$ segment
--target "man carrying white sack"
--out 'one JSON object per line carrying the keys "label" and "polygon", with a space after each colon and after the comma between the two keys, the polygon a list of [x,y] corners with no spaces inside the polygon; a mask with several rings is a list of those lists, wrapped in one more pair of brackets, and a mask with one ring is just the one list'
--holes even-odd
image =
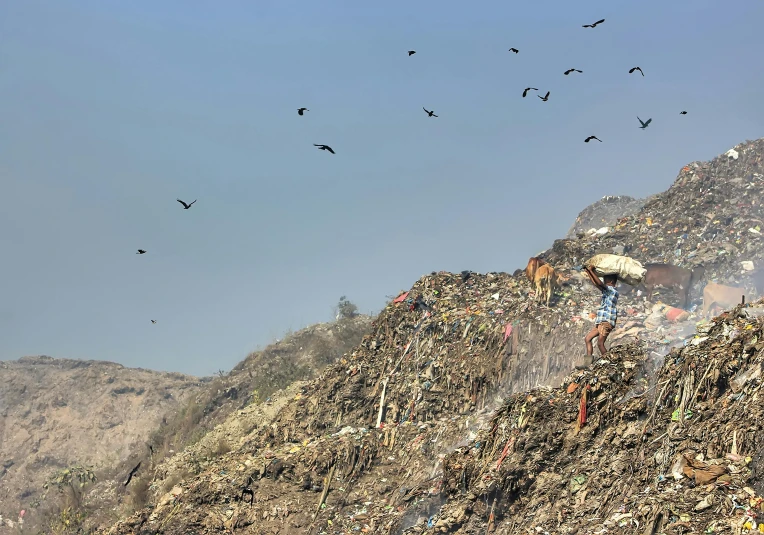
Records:
{"label": "man carrying white sack", "polygon": [[598,348],[603,357],[606,353],[605,341],[616,324],[617,318],[617,305],[619,294],[616,288],[618,278],[617,275],[605,275],[602,281],[591,266],[586,266],[585,271],[591,281],[602,293],[601,304],[597,311],[595,322],[595,326],[585,337],[586,352],[587,352],[583,366],[576,366],[577,370],[591,365],[593,361],[593,339],[598,337]]}

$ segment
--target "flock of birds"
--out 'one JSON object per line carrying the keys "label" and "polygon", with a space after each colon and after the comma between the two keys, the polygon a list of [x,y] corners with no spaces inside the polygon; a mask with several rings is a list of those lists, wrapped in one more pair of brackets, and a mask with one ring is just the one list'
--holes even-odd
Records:
{"label": "flock of birds", "polygon": [[[331,146],[324,144],[317,144],[312,144],[320,150],[327,151],[332,154],[337,154]],[[638,117],[637,118],[641,125],[639,128],[645,130],[650,124],[653,118],[649,118],[645,121]],[[605,19],[601,19],[591,24],[584,24],[582,28],[594,28],[605,22]],[[569,68],[562,73],[567,76],[573,73],[583,74],[582,70],[574,68]],[[644,78],[645,75],[640,66],[636,66],[629,69],[627,73],[632,74],[638,71]],[[534,87],[526,87],[521,94],[524,99],[530,91],[539,91],[539,89]],[[196,202],[187,203],[180,199],[176,199],[186,211]],[[304,106],[297,109],[298,116],[303,116],[310,110]],[[587,143],[593,140],[603,142],[596,135],[590,135],[583,140]],[[550,95],[550,91],[547,91],[544,96],[536,95],[543,102],[548,102]],[[423,107],[424,112],[430,117],[439,117],[434,112]],[[517,54],[519,53],[519,49],[512,47],[507,51]],[[408,56],[410,57],[417,53],[415,50],[408,50]],[[148,252],[143,249],[138,249],[137,254],[142,255]],[[679,114],[686,115],[687,111],[682,110]],[[151,324],[157,324],[156,320],[151,319]]]}

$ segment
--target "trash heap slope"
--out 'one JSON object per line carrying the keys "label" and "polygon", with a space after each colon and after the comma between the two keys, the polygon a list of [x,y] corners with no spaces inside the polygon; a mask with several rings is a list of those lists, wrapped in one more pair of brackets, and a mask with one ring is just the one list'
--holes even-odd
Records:
{"label": "trash heap slope", "polygon": [[577,234],[586,232],[592,228],[597,229],[614,225],[617,220],[637,212],[647,203],[649,199],[636,199],[630,196],[608,195],[590,205],[580,212],[575,221],[567,233],[566,238],[570,239],[575,238]]}
{"label": "trash heap slope", "polygon": [[444,462],[443,490],[450,497],[438,514],[409,529],[408,533],[674,533],[758,533],[757,523],[764,521],[764,405],[762,371],[764,364],[764,306],[740,307],[702,326],[687,347],[671,351],[655,375],[652,360],[637,347],[623,346],[586,371],[571,375],[563,386],[512,395],[473,441],[450,454]]}
{"label": "trash heap slope", "polygon": [[[598,252],[627,254],[644,263],[663,262],[691,268],[701,265],[706,269],[702,280],[743,287],[754,296],[764,293],[764,209],[762,204],[764,197],[764,139],[742,143],[708,162],[695,162],[683,167],[674,183],[666,192],[653,196],[637,213],[620,218],[614,225],[588,230],[582,238],[559,240],[541,256],[555,265],[577,265]],[[696,289],[696,297],[703,288],[700,284]]]}
{"label": "trash heap slope", "polygon": [[[510,392],[531,392],[533,398],[558,391],[541,385],[569,385],[568,373],[581,361],[583,333],[591,328],[599,296],[574,268],[594,253],[630,250],[641,261],[658,261],[670,257],[685,265],[697,258],[708,262],[707,277],[740,273],[740,265],[729,257],[728,247],[761,255],[757,234],[744,226],[759,207],[761,189],[753,172],[764,153],[764,140],[736,146],[737,160],[692,164],[694,175],[680,175],[671,190],[652,199],[638,213],[620,220],[614,227],[573,240],[558,240],[543,256],[570,278],[547,307],[538,303],[524,273],[433,273],[423,277],[375,318],[371,333],[352,351],[290,396],[270,421],[261,419],[233,450],[203,463],[190,463],[188,475],[170,489],[155,489],[150,504],[108,530],[115,535],[138,533],[303,533],[400,532],[411,530],[452,529],[479,523],[478,506],[467,489],[454,487],[454,448],[476,444],[475,433],[485,424]],[[697,316],[668,320],[665,313],[634,293],[621,297],[619,327],[611,334],[613,361],[594,368],[613,367],[607,380],[628,392],[646,388],[646,394],[630,398],[632,404],[648,403],[651,363],[694,332]],[[559,407],[546,398],[538,406],[527,403],[525,411],[538,409],[534,430],[545,434],[543,442],[529,444],[525,454],[560,451],[544,449],[555,440],[553,423]],[[716,234],[691,233],[681,217],[687,210]],[[702,183],[704,193],[716,189],[709,202],[691,191]],[[568,447],[571,463],[587,449],[578,445]],[[458,485],[467,485],[471,472],[461,471]],[[521,495],[525,483],[507,483]],[[578,414],[580,400],[564,410]],[[600,419],[596,429],[604,429],[613,422]],[[676,254],[677,239],[689,244]],[[629,414],[638,419],[642,409],[633,408]],[[726,193],[737,199],[733,206],[725,200]],[[449,498],[443,513],[439,507]]]}
{"label": "trash heap slope", "polygon": [[[481,419],[487,418],[503,392],[562,378],[572,366],[571,343],[579,344],[586,326],[583,321],[571,321],[531,300],[531,288],[524,276],[494,273],[461,275],[435,273],[425,276],[375,318],[371,331],[355,349],[296,392],[271,421],[260,421],[228,452],[199,464],[188,459],[188,475],[164,494],[157,489],[150,505],[112,528],[111,533],[211,533],[224,528],[240,533],[298,533],[312,525],[334,526],[338,529],[390,529],[404,522],[407,508],[437,485],[438,460],[477,429]],[[568,291],[581,301],[598,297],[571,287]],[[327,479],[330,483],[325,499],[321,499]],[[226,429],[215,429],[217,434],[225,437]]]}

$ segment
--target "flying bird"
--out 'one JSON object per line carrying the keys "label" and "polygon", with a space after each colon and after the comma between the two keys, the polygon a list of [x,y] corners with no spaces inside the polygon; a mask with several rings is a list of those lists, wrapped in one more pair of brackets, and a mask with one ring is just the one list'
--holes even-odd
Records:
{"label": "flying bird", "polygon": [[438,117],[438,115],[435,115],[433,111],[426,110],[423,106],[423,110],[427,113],[429,117]]}
{"label": "flying bird", "polygon": [[123,485],[126,487],[129,484],[133,477],[140,467],[142,463],[142,461],[138,461],[140,462],[132,469],[128,475],[127,479]]}
{"label": "flying bird", "polygon": [[583,71],[573,68],[569,69],[564,72],[565,75],[569,75],[570,73],[575,72],[582,73]]}
{"label": "flying bird", "polygon": [[146,253],[147,252],[146,250],[138,249],[137,253],[135,254],[141,254],[141,255]]}
{"label": "flying bird", "polygon": [[605,19],[602,19],[595,22],[595,23],[583,25],[582,27],[587,28],[593,28],[600,24],[605,22]]}
{"label": "flying bird", "polygon": [[592,139],[596,140],[600,142],[603,142],[595,136],[590,136],[583,140],[587,143],[591,141]]}
{"label": "flying bird", "polygon": [[305,111],[311,111],[306,108],[302,107],[304,108],[300,108],[297,110],[298,114],[298,115],[303,116]]}
{"label": "flying bird", "polygon": [[409,50],[408,52],[408,56],[411,56],[417,52],[413,50]]}
{"label": "flying bird", "polygon": [[332,148],[327,145],[315,144],[313,145],[319,148],[319,150],[326,150],[333,154],[336,154]]}
{"label": "flying bird", "polygon": [[680,114],[685,115],[687,114],[687,111],[681,111]]}
{"label": "flying bird", "polygon": [[519,51],[519,50],[513,47],[514,48],[511,48],[507,51],[513,52],[517,54]]}
{"label": "flying bird", "polygon": [[645,122],[646,121],[642,121],[639,117],[637,117],[640,123],[641,123],[641,127],[639,128],[643,129],[647,128],[650,123],[651,123],[652,119],[650,118]]}
{"label": "flying bird", "polygon": [[628,71],[630,74],[634,72],[635,71],[639,71],[642,75],[644,78],[644,74],[641,68],[637,66],[632,68]]}
{"label": "flying bird", "polygon": [[537,95],[541,100],[545,102],[547,101],[550,94],[549,90],[544,97],[542,97],[539,95]]}
{"label": "flying bird", "polygon": [[156,324],[157,323],[155,319],[154,321],[152,318],[151,322],[152,324]]}
{"label": "flying bird", "polygon": [[181,203],[186,210],[190,208],[196,201],[196,200],[188,204],[183,201],[179,199],[177,199],[177,202]]}
{"label": "flying bird", "polygon": [[529,88],[525,88],[525,89],[523,92],[522,97],[524,98],[526,97],[529,90],[538,90],[538,88],[527,87]]}

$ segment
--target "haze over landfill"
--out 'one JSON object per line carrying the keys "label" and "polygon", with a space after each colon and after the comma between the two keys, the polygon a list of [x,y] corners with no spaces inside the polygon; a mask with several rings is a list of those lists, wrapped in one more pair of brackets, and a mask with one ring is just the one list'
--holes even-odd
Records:
{"label": "haze over landfill", "polygon": [[[4,260],[0,273],[6,288],[0,310],[0,360],[35,354],[116,361],[125,365],[202,374],[230,368],[245,354],[293,329],[330,318],[338,297],[345,294],[365,312],[378,311],[389,296],[431,270],[511,271],[565,232],[581,208],[607,194],[643,197],[666,189],[683,163],[711,158],[744,139],[759,137],[764,111],[760,96],[762,38],[754,21],[764,16],[764,3],[751,1],[643,2],[626,6],[609,2],[522,4],[488,1],[476,6],[452,1],[382,4],[327,2],[301,4],[234,2],[213,5],[195,2],[57,3],[32,0],[0,6],[1,187],[4,193],[0,237]],[[552,92],[548,102],[520,96],[528,85]],[[338,154],[314,150],[313,143],[328,143]],[[199,201],[185,212],[174,200]],[[636,116],[654,121],[641,132]],[[607,21],[593,29],[580,27],[601,18]],[[646,76],[626,72],[638,64]],[[582,143],[591,134],[604,142]],[[422,106],[440,116],[427,118]]]}

